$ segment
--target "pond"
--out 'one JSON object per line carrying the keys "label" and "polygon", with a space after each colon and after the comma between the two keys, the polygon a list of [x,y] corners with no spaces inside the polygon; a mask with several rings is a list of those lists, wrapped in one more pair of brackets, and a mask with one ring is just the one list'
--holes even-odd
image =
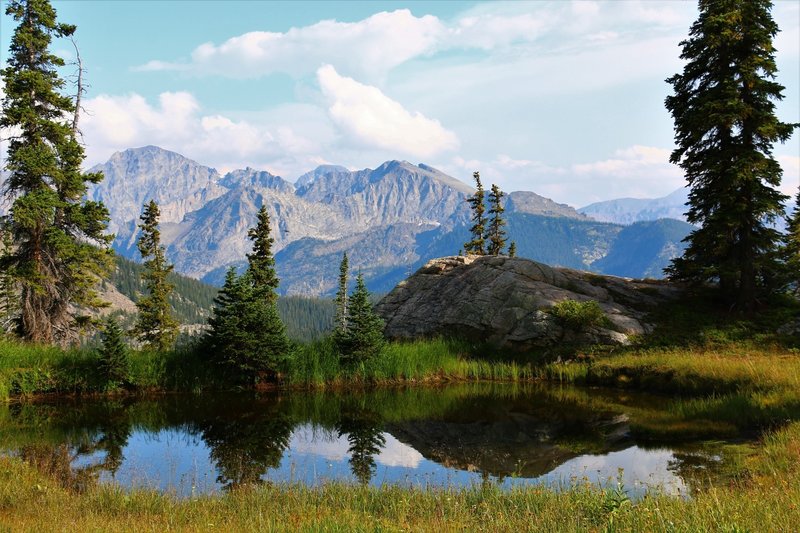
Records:
{"label": "pond", "polygon": [[621,485],[634,498],[649,489],[687,497],[695,485],[706,482],[725,469],[730,451],[742,448],[735,429],[708,420],[681,420],[674,399],[615,391],[532,385],[471,384],[432,388],[383,389],[357,392],[302,392],[259,394],[172,395],[155,397],[15,403],[0,406],[0,450],[59,471],[71,480],[97,479],[130,487],[152,487],[184,496],[216,492],[251,483],[269,482],[317,485],[332,481],[424,487],[460,487],[490,483],[502,486],[535,485],[557,489],[585,483],[603,486]]}

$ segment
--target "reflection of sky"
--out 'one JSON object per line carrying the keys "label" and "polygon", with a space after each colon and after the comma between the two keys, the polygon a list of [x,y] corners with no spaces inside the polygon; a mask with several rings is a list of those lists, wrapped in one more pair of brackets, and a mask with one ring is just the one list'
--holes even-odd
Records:
{"label": "reflection of sky", "polygon": [[[100,479],[117,482],[125,486],[147,486],[185,496],[220,491],[216,468],[209,455],[210,450],[202,440],[180,429],[168,429],[152,433],[141,430],[134,431],[123,451],[124,459],[115,476],[105,472]],[[560,489],[575,484],[589,483],[603,487],[615,487],[622,468],[621,480],[627,492],[635,497],[651,487],[667,494],[687,495],[687,485],[669,467],[675,460],[675,454],[668,449],[648,450],[633,446],[623,450],[601,455],[585,455],[573,458],[540,477],[531,479],[510,477],[497,482],[506,487],[534,484]],[[347,437],[304,423],[294,429],[279,466],[264,473],[264,479],[275,482],[297,482],[314,485],[337,480],[351,482],[355,480],[350,469]],[[419,452],[388,434],[384,433],[386,444],[375,458],[376,468],[371,483],[377,485],[388,483],[419,487],[440,486],[472,486],[482,483],[481,473],[449,468],[424,458]],[[79,466],[102,461],[102,453],[79,459]]]}
{"label": "reflection of sky", "polygon": [[670,465],[675,459],[673,452],[667,449],[645,450],[636,446],[632,446],[624,450],[601,455],[584,455],[571,459],[536,480],[551,486],[565,485],[586,482],[605,487],[615,487],[619,480],[630,494],[640,494],[649,488],[661,490],[664,494],[679,495],[687,495],[688,489],[683,480],[670,470]]}

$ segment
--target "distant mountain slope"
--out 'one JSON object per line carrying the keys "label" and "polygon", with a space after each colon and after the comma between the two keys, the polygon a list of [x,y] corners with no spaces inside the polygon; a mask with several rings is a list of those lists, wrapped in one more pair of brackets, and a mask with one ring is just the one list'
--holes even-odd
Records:
{"label": "distant mountain slope", "polygon": [[664,276],[663,269],[670,263],[671,259],[682,254],[686,244],[680,241],[694,228],[686,222],[672,219],[662,219],[654,221],[637,222],[622,229],[613,243],[607,255],[591,265],[598,271],[627,277],[648,278],[660,278]]}
{"label": "distant mountain slope", "polygon": [[621,224],[631,224],[635,222],[670,218],[685,221],[686,204],[688,200],[688,189],[681,188],[666,196],[653,199],[645,199],[623,198],[594,203],[585,207],[578,209],[579,212],[596,220]]}
{"label": "distant mountain slope", "polygon": [[[389,160],[376,168],[352,171],[336,165],[324,165],[300,177],[294,184],[268,172],[250,168],[234,170],[222,176],[215,170],[158,147],[144,147],[117,153],[105,164],[94,168],[104,172],[107,178],[91,191],[92,197],[103,200],[110,208],[117,237],[113,246],[121,255],[136,259],[137,222],[142,203],[153,197],[162,207],[161,234],[168,256],[179,272],[215,284],[221,284],[228,266],[242,266],[251,247],[246,231],[255,224],[257,210],[265,205],[271,218],[278,274],[282,278],[281,293],[293,295],[331,294],[335,286],[342,252],[349,252],[353,273],[362,271],[372,292],[385,292],[431,258],[455,254],[467,239],[471,216],[466,199],[473,191],[470,186],[427,165]],[[627,246],[620,242],[632,236],[623,226],[594,220],[570,207],[528,191],[516,191],[505,197],[509,236],[516,241],[519,255],[554,265],[632,275],[650,275],[668,262],[675,240],[671,233],[652,233],[654,251]],[[624,253],[639,254],[627,259]]]}
{"label": "distant mountain slope", "polygon": [[[289,338],[297,341],[308,342],[319,339],[332,329],[334,313],[334,302],[330,299],[291,296],[278,298],[278,311],[286,327]],[[169,280],[175,287],[170,302],[176,317],[181,324],[205,324],[213,312],[214,299],[220,289],[189,277],[174,273],[169,276]],[[117,255],[115,271],[104,285],[103,295],[109,299],[113,309],[120,310],[130,314],[136,314],[135,302],[145,290],[141,275],[144,269],[142,265],[121,257]]]}

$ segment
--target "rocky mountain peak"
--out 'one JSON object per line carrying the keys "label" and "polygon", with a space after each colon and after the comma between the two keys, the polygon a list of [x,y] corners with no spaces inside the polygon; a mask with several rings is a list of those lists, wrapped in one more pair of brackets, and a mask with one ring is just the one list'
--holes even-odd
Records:
{"label": "rocky mountain peak", "polygon": [[248,167],[228,172],[218,183],[225,188],[231,189],[239,187],[262,188],[272,189],[292,195],[295,191],[294,185],[280,177],[272,174],[266,171],[261,171]]}
{"label": "rocky mountain peak", "polygon": [[209,200],[222,194],[223,190],[216,184],[220,176],[215,169],[200,164],[177,153],[154,146],[147,146],[114,153],[106,163],[93,167],[90,171],[104,173],[104,180],[90,189],[89,196],[94,200],[102,200],[109,209],[112,222],[110,229],[115,231],[126,222],[138,219],[143,204],[152,198],[161,206],[161,222],[179,222],[187,212],[200,207]]}
{"label": "rocky mountain peak", "polygon": [[586,219],[587,217],[566,204],[560,204],[530,191],[516,191],[510,193],[505,206],[508,211],[553,217],[562,217],[582,219]]}

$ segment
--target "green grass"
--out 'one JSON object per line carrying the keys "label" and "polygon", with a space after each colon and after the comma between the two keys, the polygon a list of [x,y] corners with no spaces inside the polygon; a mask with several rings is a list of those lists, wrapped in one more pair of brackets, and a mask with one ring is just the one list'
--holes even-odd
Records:
{"label": "green grass", "polygon": [[[0,400],[16,397],[23,397],[41,394],[86,394],[112,392],[117,393],[125,389],[109,390],[105,379],[101,374],[98,353],[90,348],[63,349],[56,347],[20,343],[0,338]],[[204,364],[200,355],[190,347],[186,347],[167,352],[130,351],[130,370],[129,391],[153,391],[158,390],[181,391],[197,391],[224,387],[217,370]]]}
{"label": "green grass", "polygon": [[756,453],[744,458],[738,477],[724,487],[710,487],[688,500],[652,493],[637,502],[630,501],[618,487],[596,488],[579,484],[559,492],[532,486],[503,491],[492,485],[458,489],[412,489],[390,486],[374,488],[332,483],[315,489],[296,485],[262,485],[219,495],[181,499],[141,488],[127,491],[115,485],[97,485],[59,475],[61,471],[51,462],[37,463],[44,472],[16,458],[0,458],[0,527],[14,531],[72,530],[77,531],[253,531],[314,530],[355,531],[451,531],[468,530],[503,531],[793,531],[800,522],[800,422],[766,436]]}
{"label": "green grass", "polygon": [[285,380],[291,385],[319,386],[364,385],[380,383],[438,382],[473,380],[526,381],[534,379],[533,365],[514,362],[492,361],[475,357],[472,353],[474,349],[467,343],[442,339],[387,343],[380,356],[354,366],[345,366],[340,363],[331,342],[326,340],[301,347],[291,362]]}
{"label": "green grass", "polygon": [[[439,339],[387,344],[379,357],[351,367],[341,364],[331,342],[327,339],[298,347],[281,377],[281,384],[292,387],[349,386],[365,386],[377,384],[489,380],[504,381],[529,381],[535,378],[532,365],[509,361],[490,361],[469,355],[475,350],[466,343]],[[41,394],[78,394],[116,392],[120,389],[109,391],[101,374],[97,352],[88,348],[67,349],[27,344],[0,339],[0,400]],[[227,390],[240,385],[227,381],[218,367],[209,364],[197,347],[188,346],[167,352],[130,351],[130,377],[128,391],[180,391]]]}

